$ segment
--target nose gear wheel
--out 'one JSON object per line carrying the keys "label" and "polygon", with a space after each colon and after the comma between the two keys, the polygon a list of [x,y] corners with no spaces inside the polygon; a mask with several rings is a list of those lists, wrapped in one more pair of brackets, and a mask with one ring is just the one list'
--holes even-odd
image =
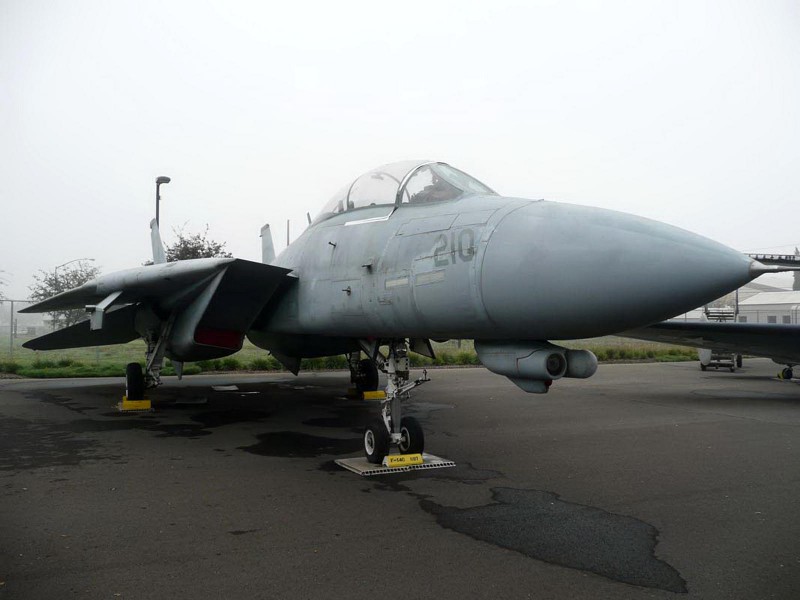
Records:
{"label": "nose gear wheel", "polygon": [[390,444],[390,438],[388,430],[382,420],[376,420],[366,427],[364,434],[364,444],[365,454],[368,462],[375,464],[381,464],[385,456],[389,454]]}
{"label": "nose gear wheel", "polygon": [[413,417],[403,417],[401,423],[400,431],[401,435],[401,439],[397,444],[401,454],[411,454],[422,453],[424,449],[424,433],[421,425],[418,420]]}

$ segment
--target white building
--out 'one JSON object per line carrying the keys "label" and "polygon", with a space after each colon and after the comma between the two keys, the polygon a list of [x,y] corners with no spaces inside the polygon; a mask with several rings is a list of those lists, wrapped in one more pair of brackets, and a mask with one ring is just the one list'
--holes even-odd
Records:
{"label": "white building", "polygon": [[750,296],[739,302],[738,322],[757,323],[800,324],[800,291],[774,291],[770,292],[763,292]]}
{"label": "white building", "polygon": [[[756,282],[750,282],[744,286],[713,303],[714,306],[724,305],[723,306],[735,307],[737,298],[738,297],[740,312],[743,306],[750,298],[764,295],[789,293],[785,289]],[[696,322],[706,321],[704,307],[699,307],[688,312],[669,319],[671,321]],[[754,315],[742,322],[760,322],[755,320],[756,316]],[[779,317],[777,322],[782,322]],[[799,322],[795,319],[792,323]]]}

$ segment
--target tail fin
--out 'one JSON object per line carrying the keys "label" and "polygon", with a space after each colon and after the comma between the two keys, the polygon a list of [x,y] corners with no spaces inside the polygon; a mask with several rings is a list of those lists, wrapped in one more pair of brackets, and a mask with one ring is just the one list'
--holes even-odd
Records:
{"label": "tail fin", "polygon": [[274,246],[269,224],[265,224],[261,229],[262,247],[262,264],[271,264],[275,258]]}
{"label": "tail fin", "polygon": [[153,264],[162,264],[167,262],[163,245],[158,225],[155,219],[150,221],[151,235],[151,240],[153,259]]}

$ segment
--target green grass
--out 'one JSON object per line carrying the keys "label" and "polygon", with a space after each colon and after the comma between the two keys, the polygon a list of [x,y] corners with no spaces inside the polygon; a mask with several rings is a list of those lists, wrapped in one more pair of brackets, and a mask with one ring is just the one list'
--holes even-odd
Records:
{"label": "green grass", "polygon": [[[143,362],[145,342],[137,341],[122,345],[59,351],[37,352],[21,348],[24,339],[16,339],[12,358],[6,347],[5,353],[0,349],[0,373],[8,373],[31,378],[47,378],[124,376],[125,365],[130,362]],[[601,362],[659,361],[664,362],[697,360],[696,349],[633,340],[611,336],[602,338],[554,342],[567,348],[592,350]],[[189,375],[205,372],[232,371],[284,371],[283,366],[273,357],[246,340],[243,349],[230,357],[189,363],[184,366],[184,374]],[[412,367],[447,366],[471,366],[480,364],[471,341],[466,340],[459,342],[454,340],[434,345],[436,360],[411,353]],[[309,371],[348,368],[344,355],[323,358],[303,359],[300,370]],[[170,363],[166,360],[162,375],[175,375]]]}

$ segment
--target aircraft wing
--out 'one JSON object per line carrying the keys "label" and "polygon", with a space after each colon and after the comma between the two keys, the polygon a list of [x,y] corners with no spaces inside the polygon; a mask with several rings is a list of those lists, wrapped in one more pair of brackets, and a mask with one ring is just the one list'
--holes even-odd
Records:
{"label": "aircraft wing", "polygon": [[86,307],[90,316],[89,320],[35,339],[23,344],[28,349],[45,350],[123,343],[154,333],[169,340],[170,354],[181,360],[199,360],[239,349],[246,332],[270,300],[283,291],[294,278],[287,269],[234,258],[210,258],[151,265],[109,274],[26,308],[20,312],[49,312]]}
{"label": "aircraft wing", "polygon": [[196,259],[151,265],[119,271],[99,277],[84,284],[22,309],[22,313],[38,313],[83,308],[88,305],[95,305],[117,290],[123,292],[115,303],[135,302],[147,297],[160,298],[161,302],[174,303],[190,288],[206,281],[238,259],[222,258],[220,259]]}
{"label": "aircraft wing", "polygon": [[618,335],[633,338],[714,350],[733,353],[741,353],[770,358],[781,364],[800,364],[800,325],[698,322],[663,322],[654,325],[624,332]]}

